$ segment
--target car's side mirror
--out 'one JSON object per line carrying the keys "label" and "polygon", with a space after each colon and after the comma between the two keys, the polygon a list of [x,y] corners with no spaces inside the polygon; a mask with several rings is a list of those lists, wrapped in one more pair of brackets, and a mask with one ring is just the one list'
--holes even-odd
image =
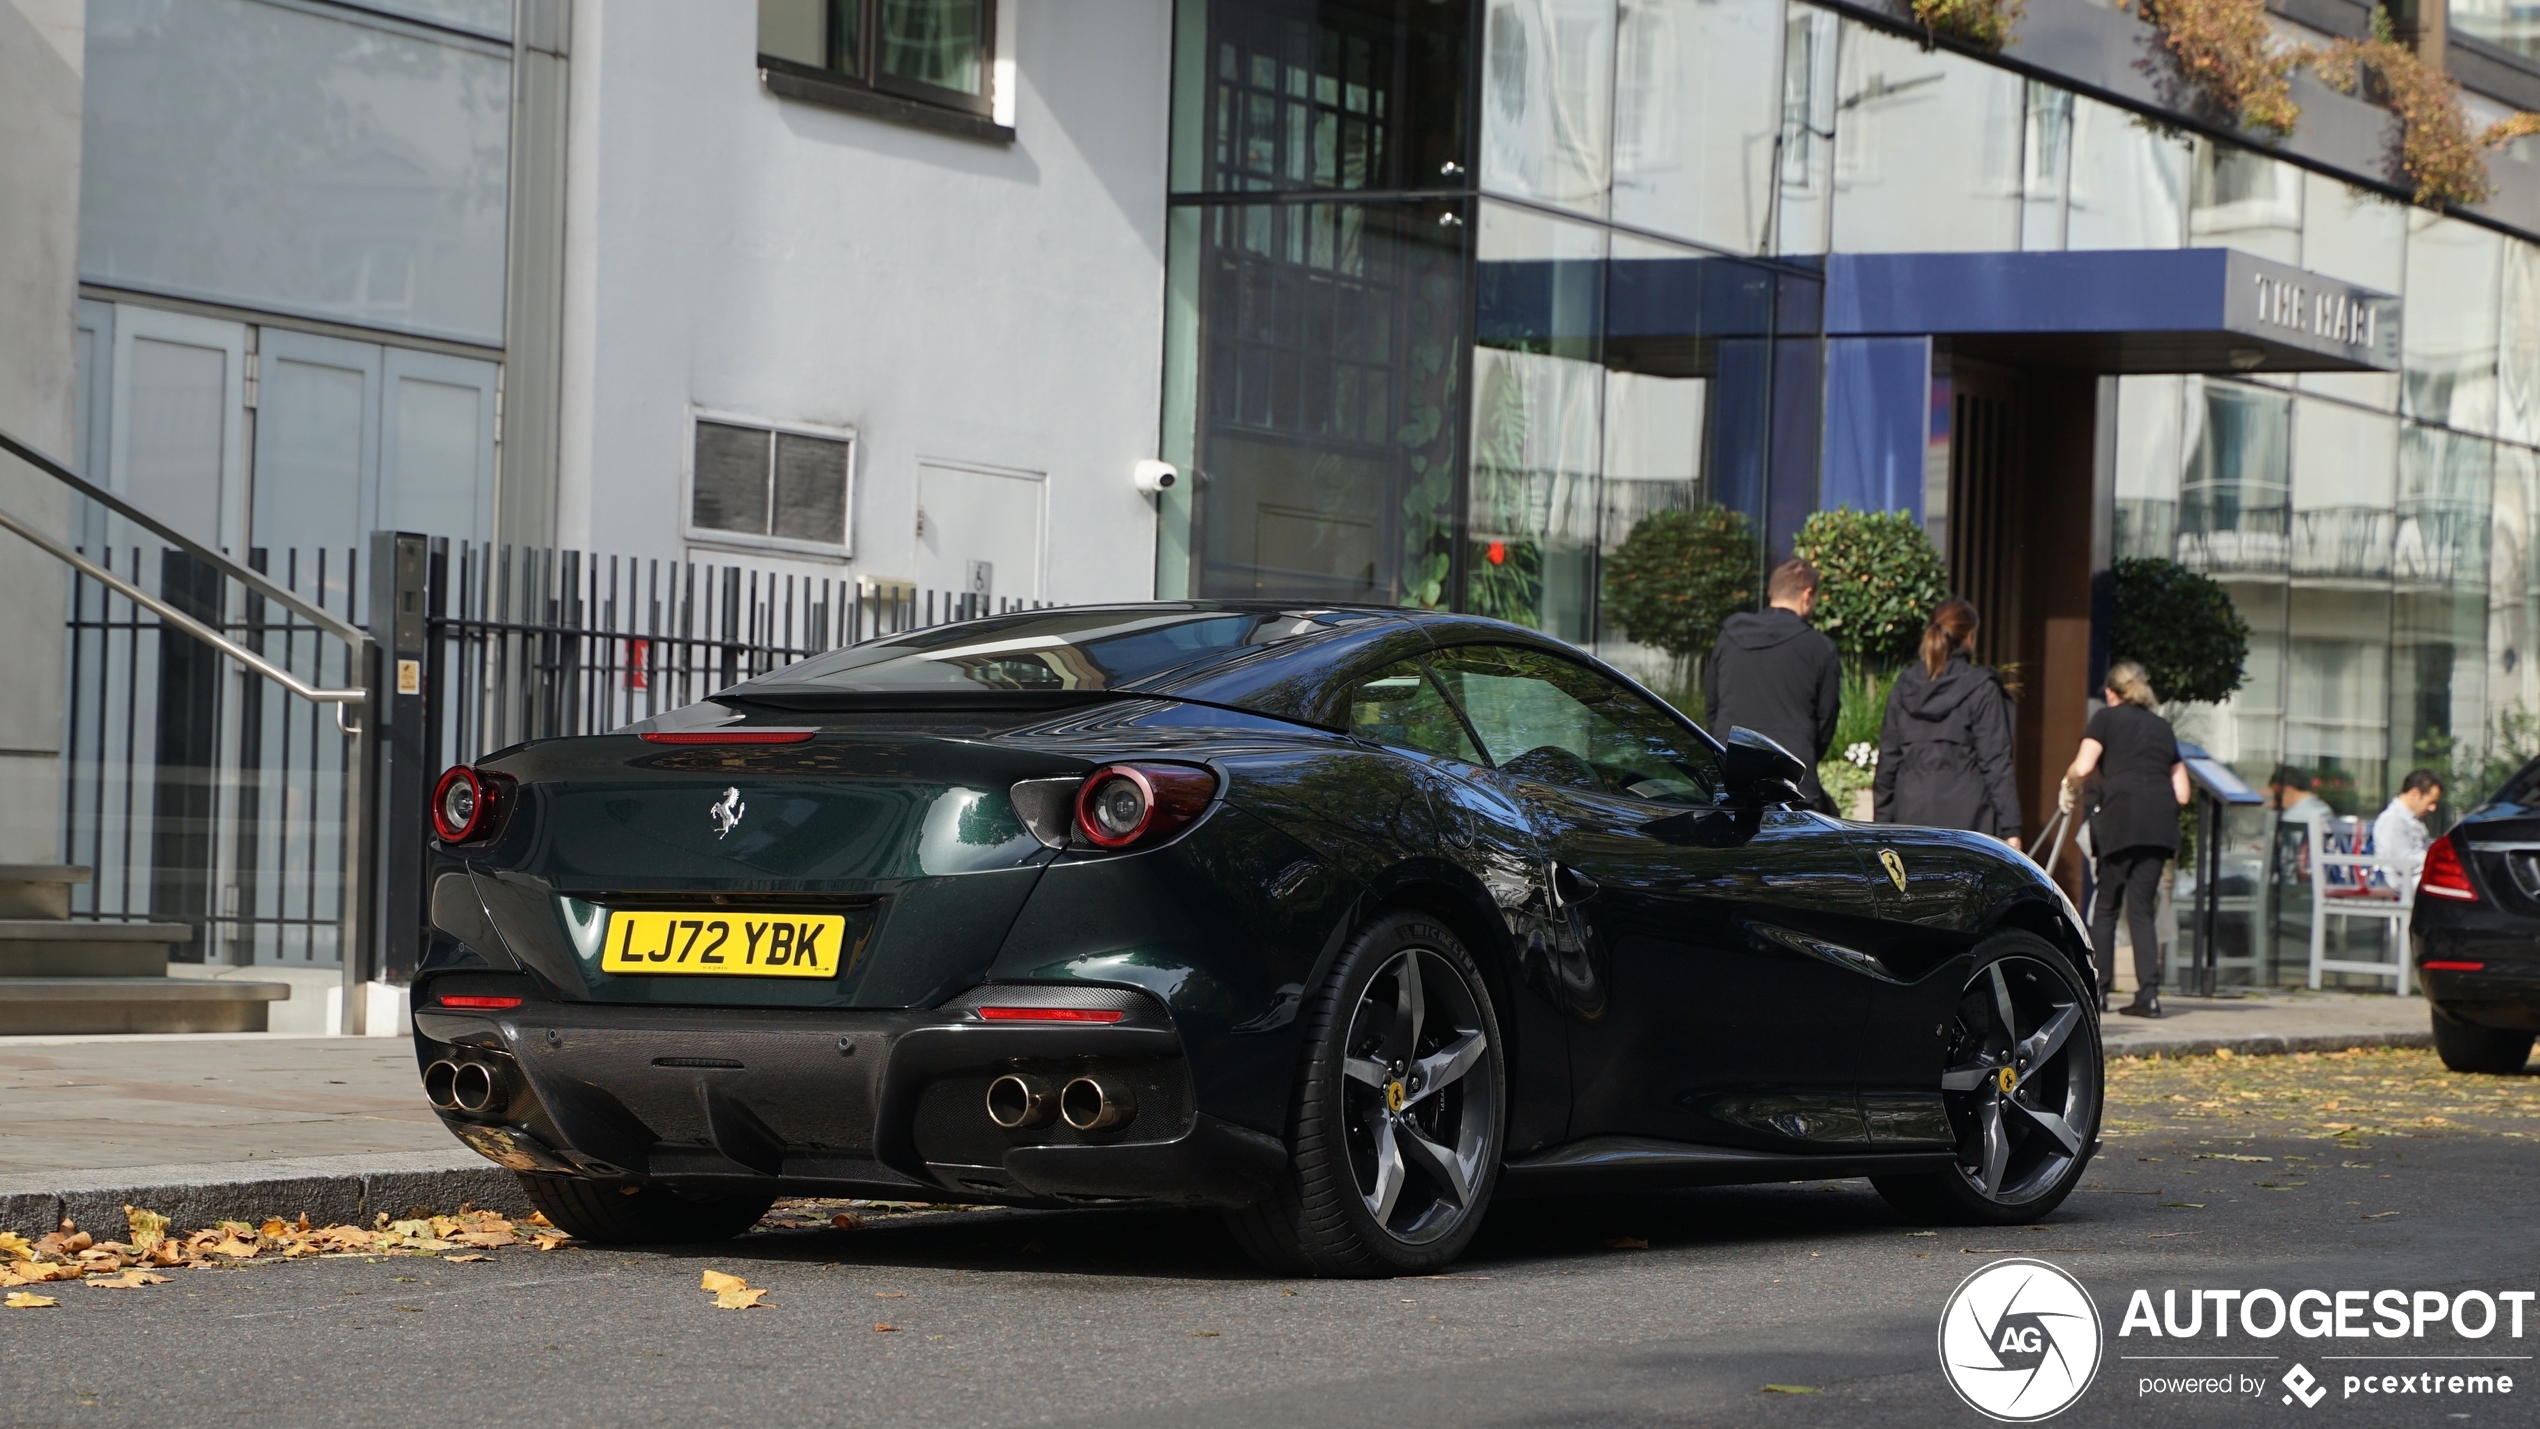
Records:
{"label": "car's side mirror", "polygon": [[1745,808],[1779,807],[1806,802],[1800,787],[1808,772],[1804,762],[1770,738],[1746,727],[1732,727],[1726,736],[1722,783],[1730,805]]}

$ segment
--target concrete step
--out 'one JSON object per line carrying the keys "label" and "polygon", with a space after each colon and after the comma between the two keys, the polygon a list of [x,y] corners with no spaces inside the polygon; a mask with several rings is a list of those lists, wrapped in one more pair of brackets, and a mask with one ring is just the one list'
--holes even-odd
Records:
{"label": "concrete step", "polygon": [[289,983],[146,977],[29,977],[0,980],[0,1036],[143,1033],[262,1032],[267,1030],[270,1004],[291,998]]}
{"label": "concrete step", "polygon": [[70,888],[91,882],[92,872],[88,867],[57,865],[0,864],[0,919],[38,919],[63,920],[70,917]]}
{"label": "concrete step", "polygon": [[74,977],[161,978],[166,976],[170,947],[191,941],[194,929],[183,923],[125,923],[0,917],[0,980],[34,977]]}

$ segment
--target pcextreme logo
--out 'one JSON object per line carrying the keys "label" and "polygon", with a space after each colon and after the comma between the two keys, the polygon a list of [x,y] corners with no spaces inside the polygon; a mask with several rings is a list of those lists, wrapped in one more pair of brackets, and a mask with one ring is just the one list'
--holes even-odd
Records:
{"label": "pcextreme logo", "polygon": [[2090,1386],[2101,1361],[2103,1332],[2096,1306],[2082,1284],[2056,1265],[2022,1257],[1995,1262],[1967,1277],[1950,1296],[1941,1318],[1937,1345],[1945,1376],[1961,1398],[1980,1413],[2002,1422],[2025,1423],[2048,1419],[2074,1404]]}

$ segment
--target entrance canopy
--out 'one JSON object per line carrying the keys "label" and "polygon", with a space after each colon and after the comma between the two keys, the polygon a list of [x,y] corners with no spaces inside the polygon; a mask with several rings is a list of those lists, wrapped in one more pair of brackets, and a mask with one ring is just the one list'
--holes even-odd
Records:
{"label": "entrance canopy", "polygon": [[2393,371],[2399,367],[2399,299],[2229,248],[2076,252],[1843,254],[1828,258],[1825,331],[1829,337],[1947,335],[1957,353],[2102,373],[2297,371]]}
{"label": "entrance canopy", "polygon": [[[2112,374],[2396,370],[2399,364],[2399,299],[2228,248],[2070,252],[1839,254],[1774,268],[1751,260],[1717,257],[1484,261],[1479,266],[1476,315],[1481,344],[1593,358],[1609,367],[1665,376],[1713,375],[1724,344],[1773,337],[1934,338],[1955,354],[2025,367]],[[1820,266],[1823,283],[1800,270]]]}

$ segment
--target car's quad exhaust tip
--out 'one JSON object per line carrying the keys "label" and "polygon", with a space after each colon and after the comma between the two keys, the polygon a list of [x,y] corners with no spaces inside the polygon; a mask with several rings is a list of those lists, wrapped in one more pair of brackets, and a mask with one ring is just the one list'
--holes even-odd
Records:
{"label": "car's quad exhaust tip", "polygon": [[988,1087],[985,1100],[987,1113],[994,1125],[1009,1131],[1043,1127],[1055,1120],[1059,1113],[1059,1094],[1046,1079],[1026,1074],[1010,1073],[998,1077]]}
{"label": "car's quad exhaust tip", "polygon": [[503,1080],[493,1068],[477,1062],[454,1062],[446,1059],[433,1062],[424,1071],[423,1082],[428,1101],[438,1110],[480,1114],[501,1111],[507,1100]]}
{"label": "car's quad exhaust tip", "polygon": [[1060,1090],[1059,1113],[1069,1126],[1080,1132],[1103,1130],[1126,1124],[1136,1115],[1136,1099],[1126,1084],[1110,1076],[1086,1075],[1071,1080]]}

